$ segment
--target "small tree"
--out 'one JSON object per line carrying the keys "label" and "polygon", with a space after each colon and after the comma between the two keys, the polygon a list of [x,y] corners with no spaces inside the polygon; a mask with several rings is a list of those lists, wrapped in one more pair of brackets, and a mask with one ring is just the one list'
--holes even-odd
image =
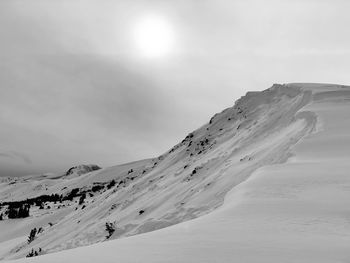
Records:
{"label": "small tree", "polygon": [[29,235],[28,238],[28,244],[32,242],[34,240],[37,233],[37,229],[35,228],[31,230]]}
{"label": "small tree", "polygon": [[25,204],[21,205],[18,212],[18,216],[21,218],[29,217],[30,205],[28,204]]}
{"label": "small tree", "polygon": [[108,236],[107,234],[106,239],[108,239],[112,236],[115,231],[116,226],[115,222],[111,223],[113,222],[106,222],[105,226],[107,233],[108,231]]}

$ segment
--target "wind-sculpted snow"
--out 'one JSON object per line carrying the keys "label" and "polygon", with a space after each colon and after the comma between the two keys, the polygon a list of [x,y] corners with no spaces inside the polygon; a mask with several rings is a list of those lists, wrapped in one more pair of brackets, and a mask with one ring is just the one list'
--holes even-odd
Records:
{"label": "wind-sculpted snow", "polygon": [[[58,194],[62,195],[58,201],[42,203],[42,208],[33,204],[30,209],[30,217],[22,219],[7,219],[5,214],[6,206],[1,207],[4,218],[0,223],[0,254],[4,258],[15,258],[24,257],[34,250],[44,254],[105,241],[107,236],[106,223],[116,226],[107,239],[124,239],[124,237],[145,233],[193,219],[206,214],[221,206],[228,192],[248,179],[254,171],[264,166],[282,163],[292,156],[291,148],[303,138],[317,129],[317,115],[307,107],[317,98],[322,101],[322,94],[314,95],[314,88],[304,88],[300,85],[281,85],[275,84],[271,88],[261,92],[250,92],[236,102],[234,106],[214,115],[207,124],[189,134],[184,140],[159,157],[103,169],[95,171],[75,177],[65,177],[19,180],[14,183],[5,181],[0,186],[0,198],[2,202],[19,201],[45,195]],[[33,227],[43,229],[29,244],[27,238]]]}

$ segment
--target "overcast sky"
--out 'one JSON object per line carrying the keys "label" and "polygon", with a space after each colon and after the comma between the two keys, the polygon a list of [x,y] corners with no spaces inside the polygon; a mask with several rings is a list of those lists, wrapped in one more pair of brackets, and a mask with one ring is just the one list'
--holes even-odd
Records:
{"label": "overcast sky", "polygon": [[[275,83],[304,82],[320,82],[350,84],[350,1],[344,0],[256,0],[228,1],[216,0],[131,1],[75,0],[0,0],[0,176],[8,176],[63,171],[76,164],[91,163],[108,166],[156,156],[168,150],[190,132],[208,121],[213,114],[233,105],[235,100],[250,90],[263,90]],[[167,54],[157,57],[145,57],[138,51],[133,34],[143,18],[152,15],[160,16],[172,30],[173,38],[172,48]]]}

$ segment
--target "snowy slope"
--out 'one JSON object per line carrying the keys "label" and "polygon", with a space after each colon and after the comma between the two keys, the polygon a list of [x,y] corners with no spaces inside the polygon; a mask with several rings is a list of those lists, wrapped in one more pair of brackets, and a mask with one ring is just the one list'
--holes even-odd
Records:
{"label": "snowy slope", "polygon": [[[286,85],[275,85],[266,91],[250,93],[240,99],[234,106],[213,117],[210,122],[191,134],[182,142],[160,157],[130,164],[105,169],[71,179],[39,180],[36,184],[43,184],[53,193],[65,187],[83,187],[97,181],[107,181],[116,178],[123,180],[132,177],[123,186],[103,191],[88,200],[84,211],[77,203],[69,204],[63,209],[49,209],[47,215],[38,214],[25,219],[5,220],[0,222],[1,239],[0,252],[7,258],[23,257],[32,248],[42,248],[44,254],[55,251],[105,240],[104,223],[116,221],[117,229],[112,237],[119,239],[89,246],[31,258],[28,262],[256,262],[346,262],[350,257],[350,212],[349,208],[350,186],[349,175],[350,135],[350,87],[322,84],[291,84]],[[1,184],[1,198],[11,198],[33,194],[34,181]],[[31,226],[43,224],[56,218],[57,223],[43,232],[29,245],[25,241]]]}

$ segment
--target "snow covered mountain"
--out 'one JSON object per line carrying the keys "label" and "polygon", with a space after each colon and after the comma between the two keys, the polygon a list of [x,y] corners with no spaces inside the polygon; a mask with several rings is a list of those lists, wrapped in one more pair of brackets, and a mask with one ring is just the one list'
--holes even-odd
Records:
{"label": "snow covered mountain", "polygon": [[[36,262],[282,262],[346,262],[350,257],[350,215],[349,208],[350,192],[349,163],[350,149],[350,87],[326,84],[276,84],[263,92],[250,92],[236,102],[234,106],[214,115],[207,124],[186,136],[184,140],[159,157],[97,170],[76,176],[38,177],[3,180],[0,186],[1,213],[0,230],[0,258],[11,259],[40,255],[29,260]],[[65,250],[95,243],[99,244],[70,250]]]}

